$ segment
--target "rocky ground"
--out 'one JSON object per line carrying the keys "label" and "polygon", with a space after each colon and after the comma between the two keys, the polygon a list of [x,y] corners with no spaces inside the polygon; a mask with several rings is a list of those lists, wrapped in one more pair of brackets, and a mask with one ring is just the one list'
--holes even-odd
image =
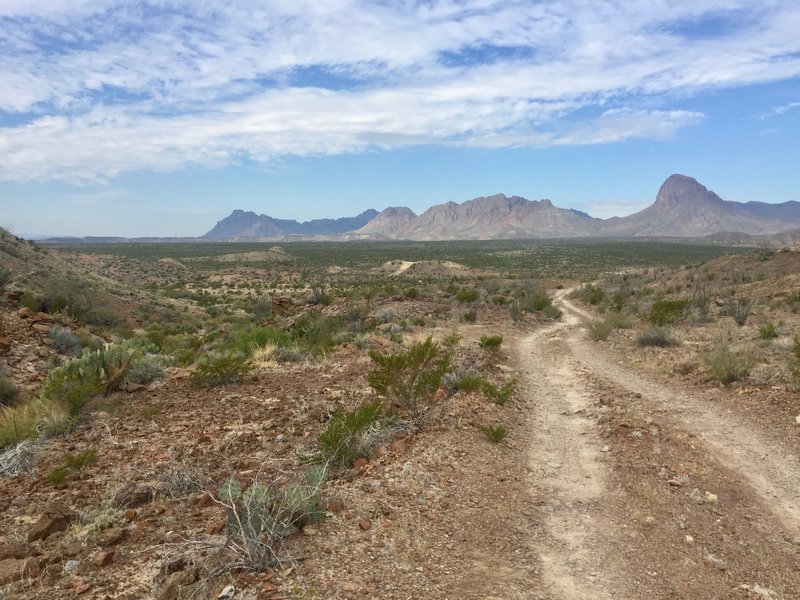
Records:
{"label": "rocky ground", "polygon": [[[227,510],[220,502],[219,485],[233,475],[244,483],[293,471],[314,450],[317,438],[336,407],[351,407],[373,395],[365,379],[371,363],[366,350],[349,343],[324,359],[262,368],[246,383],[209,390],[190,385],[183,369],[135,393],[118,392],[98,399],[69,435],[24,445],[5,463],[19,468],[0,477],[0,599],[172,598],[531,598],[535,599],[638,598],[792,599],[800,596],[800,452],[797,421],[800,405],[795,387],[785,380],[752,379],[726,387],[712,383],[699,365],[695,344],[711,335],[711,323],[678,332],[686,342],[679,348],[640,349],[630,332],[618,331],[606,342],[591,342],[582,323],[594,314],[558,292],[563,320],[513,323],[498,310],[482,314],[476,324],[460,323],[457,358],[499,381],[516,379],[518,393],[503,407],[490,402],[481,392],[449,391],[438,398],[426,427],[420,433],[406,428],[380,448],[371,461],[361,461],[321,488],[325,519],[290,532],[278,564],[256,573],[236,568],[235,556],[225,550]],[[1,360],[21,385],[33,391],[51,359],[43,318],[9,309],[0,312],[8,343]],[[486,333],[502,333],[505,341],[497,354],[478,351],[475,341]],[[481,424],[504,424],[509,435],[495,445],[477,428]],[[451,325],[442,321],[435,329],[420,328],[408,337],[445,337]],[[52,471],[83,455],[85,463],[54,482]],[[791,281],[769,292],[781,298]],[[375,337],[373,348],[385,349],[386,339]],[[399,260],[392,270],[413,268]],[[789,322],[789,312],[772,317]]]}

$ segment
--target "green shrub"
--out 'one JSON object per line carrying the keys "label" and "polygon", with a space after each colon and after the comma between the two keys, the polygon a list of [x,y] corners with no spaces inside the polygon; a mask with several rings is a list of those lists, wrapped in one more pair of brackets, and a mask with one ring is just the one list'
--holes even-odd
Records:
{"label": "green shrub", "polygon": [[607,313],[605,320],[615,329],[629,329],[633,327],[633,322],[629,316],[623,313],[615,311]]}
{"label": "green shrub", "polygon": [[681,300],[661,300],[654,303],[647,317],[648,321],[654,325],[659,326],[665,326],[672,325],[682,316],[688,305],[688,300],[683,299]]}
{"label": "green shrub", "polygon": [[503,341],[503,335],[482,335],[478,343],[478,344],[481,349],[488,350],[495,350],[499,349]]}
{"label": "green shrub", "polygon": [[0,405],[5,406],[13,406],[19,397],[20,392],[18,387],[7,377],[3,375],[0,375]]}
{"label": "green shrub", "polygon": [[231,337],[223,342],[223,348],[230,352],[250,356],[255,348],[271,345],[278,347],[284,347],[290,344],[292,340],[292,334],[281,329],[265,327],[252,327],[247,329],[242,329],[235,331]]}
{"label": "green shrub", "polygon": [[319,356],[328,353],[336,344],[334,336],[340,329],[341,324],[340,319],[333,317],[322,317],[316,313],[309,313],[297,319],[292,328],[296,344],[301,348],[312,355]]}
{"label": "green shrub", "polygon": [[466,375],[457,381],[457,389],[461,391],[467,392],[471,392],[480,389],[485,382],[484,378],[474,375]]}
{"label": "green shrub", "polygon": [[9,285],[13,278],[13,276],[10,270],[4,267],[0,267],[0,292],[4,289]]}
{"label": "green shrub", "polygon": [[507,435],[507,429],[501,424],[491,426],[483,425],[478,425],[478,429],[485,435],[487,439],[494,443],[498,443],[504,439]]}
{"label": "green shrub", "polygon": [[606,340],[614,328],[612,323],[606,320],[594,320],[587,324],[587,329],[591,338],[595,341],[599,341]]}
{"label": "green shrub", "polygon": [[725,385],[746,378],[755,365],[755,352],[749,348],[734,348],[728,338],[721,335],[714,343],[711,348],[702,354],[702,358],[709,368],[712,377]]}
{"label": "green shrub", "polygon": [[351,412],[346,412],[340,409],[335,411],[324,431],[318,436],[318,442],[325,462],[335,469],[349,468],[356,459],[368,457],[371,447],[368,433],[378,428],[383,420],[381,414],[381,401],[376,399],[361,405]]}
{"label": "green shrub", "polygon": [[740,298],[742,297],[736,299],[732,298],[726,303],[721,312],[723,314],[732,317],[738,326],[744,326],[754,305],[754,301],[749,298]]}
{"label": "green shrub", "polygon": [[594,306],[599,305],[606,297],[606,293],[604,289],[600,287],[597,287],[591,284],[585,284],[579,289],[573,292],[572,296],[584,302]]}
{"label": "green shrub", "polygon": [[793,355],[789,362],[789,369],[792,376],[795,381],[800,381],[800,334],[794,338],[793,343]]}
{"label": "green shrub", "polygon": [[463,304],[472,303],[477,301],[480,297],[480,290],[463,288],[457,291],[454,296],[457,301]]}
{"label": "green shrub", "polygon": [[515,391],[515,385],[514,381],[508,381],[499,388],[490,382],[484,380],[481,385],[481,390],[488,399],[498,405],[505,405]]}
{"label": "green shrub", "polygon": [[507,304],[509,299],[505,296],[501,295],[494,295],[492,298],[492,303],[499,306],[503,306]]}
{"label": "green shrub", "polygon": [[198,364],[197,370],[190,377],[190,381],[195,385],[208,388],[242,382],[252,369],[252,365],[246,356],[233,353],[224,353],[218,355],[208,356]]}
{"label": "green shrub", "polygon": [[449,367],[451,356],[449,352],[443,352],[437,344],[429,336],[425,342],[414,343],[408,350],[385,355],[370,350],[369,356],[378,367],[368,373],[368,382],[377,392],[388,397],[407,413],[418,428],[422,427],[425,419],[430,398],[438,388],[444,374]]}
{"label": "green shrub", "polygon": [[664,327],[659,327],[652,327],[642,333],[637,339],[637,345],[644,347],[667,347],[680,345],[679,344],[678,340],[671,336],[670,331]]}
{"label": "green shrub", "polygon": [[463,321],[471,323],[475,323],[477,319],[477,312],[474,308],[464,312],[462,316]]}
{"label": "green shrub", "polygon": [[772,323],[768,323],[759,328],[759,334],[762,339],[766,341],[778,337],[777,327]]}
{"label": "green shrub", "polygon": [[77,472],[96,461],[97,455],[96,449],[91,447],[78,454],[65,453],[63,457],[63,464],[52,469],[48,474],[48,480],[54,485],[61,485],[68,474],[73,472]]}

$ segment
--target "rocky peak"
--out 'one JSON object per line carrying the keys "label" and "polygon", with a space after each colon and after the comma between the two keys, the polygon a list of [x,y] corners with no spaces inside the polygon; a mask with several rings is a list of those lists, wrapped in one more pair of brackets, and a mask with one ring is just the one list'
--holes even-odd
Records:
{"label": "rocky peak", "polygon": [[695,179],[684,175],[674,174],[667,178],[660,188],[655,202],[655,206],[667,207],[675,207],[683,205],[689,205],[710,202],[722,204],[723,200],[718,196],[709,190]]}

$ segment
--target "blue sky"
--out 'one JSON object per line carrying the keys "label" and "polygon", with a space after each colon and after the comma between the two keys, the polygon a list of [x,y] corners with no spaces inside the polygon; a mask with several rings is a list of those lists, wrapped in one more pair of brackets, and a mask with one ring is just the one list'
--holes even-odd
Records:
{"label": "blue sky", "polygon": [[419,213],[433,204],[502,192],[581,209],[600,217],[629,214],[652,202],[663,179],[675,172],[693,176],[727,200],[800,201],[800,2],[769,0],[524,1],[456,0],[234,2],[87,0],[0,0],[0,223],[25,236],[60,235],[199,236],[236,208],[301,220],[353,215],[367,209],[405,204]]}

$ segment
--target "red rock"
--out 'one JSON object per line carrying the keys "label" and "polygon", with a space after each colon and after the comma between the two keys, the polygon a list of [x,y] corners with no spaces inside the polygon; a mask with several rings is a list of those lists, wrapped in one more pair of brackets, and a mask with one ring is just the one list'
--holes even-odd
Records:
{"label": "red rock", "polygon": [[58,505],[54,505],[46,511],[32,527],[28,534],[28,543],[45,539],[54,533],[66,530],[71,522],[77,515],[65,507]]}
{"label": "red rock", "polygon": [[358,470],[363,470],[367,467],[369,463],[370,462],[363,458],[359,458],[354,461],[353,467]]}
{"label": "red rock", "polygon": [[136,512],[134,509],[130,508],[125,511],[125,517],[126,521],[130,522],[134,520],[136,516]]}
{"label": "red rock", "polygon": [[5,353],[9,351],[11,347],[12,342],[9,338],[1,337],[0,338],[0,353]]}
{"label": "red rock", "polygon": [[31,317],[33,315],[33,311],[30,308],[26,307],[21,307],[18,312],[18,316],[23,319],[27,319]]}
{"label": "red rock", "polygon": [[370,520],[365,518],[366,519],[363,519],[359,520],[358,525],[361,529],[365,531],[370,529],[372,526],[372,524]]}
{"label": "red rock", "polygon": [[206,532],[211,535],[221,533],[225,529],[226,523],[226,519],[213,519],[207,523],[206,528]]}
{"label": "red rock", "polygon": [[432,400],[435,402],[439,402],[447,397],[447,391],[442,388],[438,388],[440,389],[437,389],[433,396]]}
{"label": "red rock", "polygon": [[21,543],[14,544],[9,544],[0,546],[0,560],[4,560],[9,558],[22,559],[28,557],[31,553],[31,549],[27,544]]}
{"label": "red rock", "polygon": [[73,592],[77,595],[84,593],[91,589],[91,584],[87,582],[83,581],[78,581],[80,582],[76,582],[73,588]]}
{"label": "red rock", "polygon": [[45,335],[49,334],[51,326],[46,323],[32,323],[32,327],[36,332],[40,334]]}
{"label": "red rock", "polygon": [[94,564],[99,567],[103,567],[109,565],[112,561],[116,550],[112,549],[104,550],[99,552],[94,556],[93,561]]}
{"label": "red rock", "polygon": [[18,581],[24,578],[37,578],[41,573],[41,562],[39,558],[33,557],[34,558],[17,559],[11,558],[0,561],[0,587],[4,586],[10,583]]}

